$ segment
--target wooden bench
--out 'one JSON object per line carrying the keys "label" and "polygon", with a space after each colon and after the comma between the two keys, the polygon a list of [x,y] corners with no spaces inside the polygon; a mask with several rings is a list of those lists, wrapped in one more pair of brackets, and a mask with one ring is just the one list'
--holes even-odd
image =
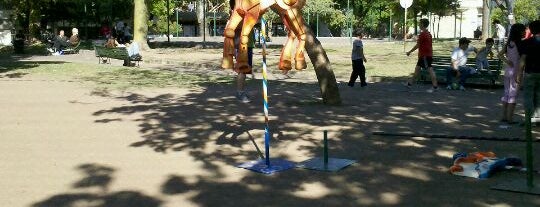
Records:
{"label": "wooden bench", "polygon": [[[467,79],[468,83],[472,82],[477,83],[484,83],[487,81],[493,87],[500,79],[502,68],[501,61],[498,59],[488,59],[489,65],[489,69],[477,70],[476,74],[471,74]],[[435,73],[439,82],[446,82],[447,69],[451,67],[451,60],[450,56],[434,56],[432,65]],[[429,73],[425,68],[420,71],[419,80],[422,81],[431,81]],[[475,58],[469,58],[466,65],[472,68],[476,68],[476,62]]]}
{"label": "wooden bench", "polygon": [[110,59],[116,59],[123,60],[136,61],[138,67],[141,60],[142,62],[142,58],[138,58],[134,59],[129,57],[127,49],[125,47],[107,48],[103,46],[96,46],[94,48],[95,50],[95,54],[98,59],[99,63],[106,63],[110,64]]}

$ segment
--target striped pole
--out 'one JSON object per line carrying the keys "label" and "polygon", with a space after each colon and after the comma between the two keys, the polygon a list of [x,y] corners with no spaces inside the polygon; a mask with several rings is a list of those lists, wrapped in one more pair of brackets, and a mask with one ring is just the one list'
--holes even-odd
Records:
{"label": "striped pole", "polygon": [[269,150],[270,142],[269,121],[268,111],[267,80],[267,75],[266,54],[266,22],[263,17],[262,19],[261,17],[261,24],[262,46],[263,68],[262,72],[263,80],[262,82],[263,86],[263,102],[264,106],[265,126],[265,161],[268,168],[270,168],[270,155]]}
{"label": "striped pole", "polygon": [[328,143],[327,132],[329,131],[325,130],[324,131],[323,148],[323,155],[324,167],[327,168],[328,164]]}

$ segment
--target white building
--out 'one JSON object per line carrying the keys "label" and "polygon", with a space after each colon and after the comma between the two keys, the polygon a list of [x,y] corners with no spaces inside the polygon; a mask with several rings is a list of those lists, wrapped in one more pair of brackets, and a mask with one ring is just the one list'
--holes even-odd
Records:
{"label": "white building", "polygon": [[0,10],[0,45],[4,45],[3,46],[12,44],[12,36],[11,31],[13,27],[10,18],[11,12],[7,10]]}
{"label": "white building", "polygon": [[441,18],[439,23],[439,17],[435,15],[431,15],[431,20],[430,18],[431,26],[429,29],[434,37],[437,33],[438,30],[438,38],[454,38],[461,37],[474,38],[474,32],[477,28],[482,29],[482,0],[460,0],[460,6],[459,11],[456,15],[448,16],[441,17]]}

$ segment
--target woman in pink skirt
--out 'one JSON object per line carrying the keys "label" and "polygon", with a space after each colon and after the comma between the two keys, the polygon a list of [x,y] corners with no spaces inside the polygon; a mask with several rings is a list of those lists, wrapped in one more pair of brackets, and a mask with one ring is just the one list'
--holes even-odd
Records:
{"label": "woman in pink skirt", "polygon": [[516,82],[516,77],[519,64],[520,56],[519,52],[521,41],[524,36],[525,32],[525,26],[522,24],[517,23],[517,24],[512,25],[508,39],[508,40],[504,48],[499,52],[499,57],[502,61],[506,63],[504,77],[504,93],[501,99],[503,107],[502,117],[501,121],[510,124],[516,124],[517,122],[513,121],[513,116],[516,104],[517,94],[519,90],[519,86]]}

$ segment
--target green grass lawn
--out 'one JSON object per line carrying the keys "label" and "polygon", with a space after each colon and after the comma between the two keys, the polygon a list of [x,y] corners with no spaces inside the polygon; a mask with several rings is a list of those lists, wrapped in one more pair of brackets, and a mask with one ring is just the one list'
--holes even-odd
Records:
{"label": "green grass lawn", "polygon": [[[113,88],[162,87],[193,87],[219,83],[233,83],[233,78],[229,76],[212,75],[203,72],[198,74],[159,69],[147,69],[143,63],[141,68],[130,68],[100,64],[56,62],[52,61],[20,61],[12,55],[10,47],[2,47],[0,51],[0,77],[14,78],[29,75],[35,75],[93,83],[99,85]],[[414,69],[417,58],[417,52],[406,57],[405,52],[414,46],[415,42],[407,42],[405,49],[402,42],[385,42],[365,41],[364,48],[367,60],[366,67],[368,76],[377,77],[381,80],[406,79]],[[181,61],[193,63],[204,62],[218,67],[220,64],[222,48],[206,49],[169,48],[165,51],[155,50],[156,54],[172,53],[170,58]],[[350,58],[351,46],[345,44],[340,46],[326,46],[325,50],[328,56],[337,79],[342,80],[348,79],[351,69],[351,62]],[[434,54],[439,55],[450,55],[451,50],[457,45],[457,41],[446,41],[434,41]],[[276,68],[279,60],[280,48],[269,49],[268,66],[274,73],[279,72]],[[42,55],[46,53],[44,45],[37,44],[25,48],[26,55]],[[262,68],[262,63],[255,61],[254,69]],[[472,45],[478,47],[482,46],[481,42],[473,41]],[[308,63],[308,72],[313,73],[311,64]],[[255,54],[257,55],[257,48]]]}

